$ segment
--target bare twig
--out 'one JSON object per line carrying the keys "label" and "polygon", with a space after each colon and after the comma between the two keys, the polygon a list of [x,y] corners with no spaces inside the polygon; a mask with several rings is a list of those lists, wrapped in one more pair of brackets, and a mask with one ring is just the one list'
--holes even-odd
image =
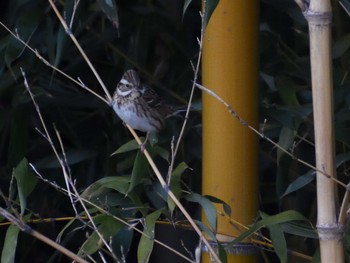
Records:
{"label": "bare twig", "polygon": [[27,48],[36,55],[38,59],[44,63],[47,66],[51,68],[59,73],[76,84],[83,88],[92,94],[96,97],[103,101],[107,104],[109,104],[109,103],[106,99],[95,92],[84,85],[83,86],[82,82],[75,79],[53,65],[43,57],[40,54],[36,49],[34,49],[30,46],[17,34],[16,34],[10,30],[7,26],[0,21],[0,25],[14,37],[20,42]]}
{"label": "bare twig", "polygon": [[72,29],[75,15],[79,4],[80,2],[80,0],[74,0],[73,12],[72,13],[69,25],[69,28]]}
{"label": "bare twig", "polygon": [[[163,188],[182,213],[189,222],[193,228],[199,236],[202,241],[207,247],[215,261],[219,263],[221,261],[218,256],[215,252],[212,246],[204,236],[199,228],[186,210],[174,194],[169,188],[169,187],[166,183],[161,174],[147,150],[145,150],[144,153],[145,156],[153,170],[156,176]],[[140,139],[137,135],[135,131],[127,126],[129,130],[133,135],[138,144],[141,145],[142,143]]]}
{"label": "bare twig", "polygon": [[77,262],[83,263],[87,263],[87,261],[86,261],[69,250],[50,239],[38,232],[34,230],[28,225],[24,223],[22,219],[18,216],[15,216],[10,213],[6,210],[1,207],[0,208],[0,215],[4,217],[5,218],[22,231],[38,239],[48,245],[54,248],[58,251],[72,259]]}
{"label": "bare twig", "polygon": [[[185,118],[181,128],[179,136],[177,140],[176,139],[176,144],[174,150],[172,150],[171,161],[168,170],[168,181],[170,182],[176,155],[183,136],[184,131],[188,120],[194,93],[195,89],[195,83],[197,82],[200,65],[202,54],[203,41],[205,28],[205,11],[202,12],[204,13],[200,12],[201,20],[201,34],[199,39],[198,40],[199,49],[197,62],[195,68],[192,63],[191,61],[191,63],[194,73],[193,84],[191,90],[190,96],[188,102]],[[204,1],[204,6],[206,3],[206,1]],[[205,10],[205,8],[202,9]]]}
{"label": "bare twig", "polygon": [[[128,223],[128,221],[115,216],[108,211],[104,209],[98,205],[85,198],[81,197],[79,197],[84,203],[89,205],[95,208],[100,212],[107,215],[112,217],[116,220],[127,226],[140,234],[146,236],[147,238],[151,238],[141,230],[136,227],[137,224],[134,223],[135,219],[130,219]],[[64,188],[56,184],[56,183],[46,179],[39,173],[33,164],[29,163],[29,164],[33,170],[38,176],[41,180],[50,185],[57,190],[67,195],[68,195],[68,191]],[[154,238],[154,242],[166,248],[189,262],[193,262],[191,260],[180,253],[174,249],[163,243],[155,239]],[[75,197],[73,198],[78,198],[75,193],[71,194]]]}
{"label": "bare twig", "polygon": [[104,83],[97,72],[80,45],[78,41],[73,34],[71,30],[68,26],[66,22],[61,15],[56,6],[53,2],[52,0],[48,0],[57,17],[60,21],[62,25],[73,42],[88,65],[98,81],[104,91],[105,94],[107,98],[108,104],[110,104],[112,100],[112,98],[107,89]]}
{"label": "bare twig", "polygon": [[349,16],[350,16],[350,12],[344,4],[340,1],[338,1],[338,2],[347,14]]}
{"label": "bare twig", "polygon": [[247,127],[260,137],[266,140],[280,150],[288,155],[293,159],[302,164],[310,168],[315,171],[319,172],[331,180],[346,188],[346,184],[331,176],[325,172],[316,168],[316,167],[298,158],[286,149],[279,145],[269,138],[267,137],[252,126],[239,116],[235,110],[223,99],[221,97],[211,90],[197,83],[196,82],[196,87],[202,90],[210,95],[222,103],[228,110],[230,114],[234,117],[243,125]]}
{"label": "bare twig", "polygon": [[[71,200],[72,206],[75,212],[77,217],[79,218],[71,193],[71,189],[75,194],[75,196],[78,200],[82,206],[92,225],[94,230],[98,235],[112,255],[116,258],[114,254],[112,249],[99,231],[83,201],[80,198],[80,196],[71,179],[71,177],[67,168],[68,166],[66,159],[62,159],[59,155],[57,150],[49,133],[40,111],[38,104],[36,102],[28,84],[24,70],[21,68],[22,75],[24,79],[24,84],[26,89],[29,93],[38,115],[41,123],[44,129],[44,133],[55,155],[57,160],[58,160],[62,170],[66,184],[68,194]],[[64,150],[62,141],[59,134],[56,129],[56,135],[60,143],[61,151],[63,152],[63,156],[65,156],[65,152]]]}

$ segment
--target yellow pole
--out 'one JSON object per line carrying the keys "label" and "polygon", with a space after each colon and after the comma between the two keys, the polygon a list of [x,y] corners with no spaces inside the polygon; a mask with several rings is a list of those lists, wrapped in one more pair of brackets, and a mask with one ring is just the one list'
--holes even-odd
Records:
{"label": "yellow pole", "polygon": [[[250,1],[244,0],[220,0],[210,20],[206,30],[204,40],[202,70],[203,76],[202,80],[204,86],[212,90],[229,103],[238,114],[252,125],[257,127],[258,119],[258,21],[259,0]],[[247,128],[234,119],[223,105],[208,94],[203,93],[203,194],[213,195],[227,202],[232,207],[232,218],[240,223],[248,225],[252,223],[257,214],[258,204],[258,186],[257,170],[258,162],[258,138]],[[226,218],[220,216],[218,222],[218,239],[223,243],[231,241],[232,237],[240,234],[236,227]],[[248,252],[241,248],[236,250],[244,253],[229,253],[228,262],[251,263],[257,260],[255,255],[242,255]],[[210,262],[209,255],[204,253],[202,262]]]}

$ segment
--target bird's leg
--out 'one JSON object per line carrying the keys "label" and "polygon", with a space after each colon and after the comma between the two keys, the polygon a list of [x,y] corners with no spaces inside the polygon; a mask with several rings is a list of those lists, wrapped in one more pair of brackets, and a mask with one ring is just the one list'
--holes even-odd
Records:
{"label": "bird's leg", "polygon": [[146,137],[144,141],[140,146],[141,153],[143,153],[146,148],[146,144],[148,140],[150,132],[149,134],[147,131]]}

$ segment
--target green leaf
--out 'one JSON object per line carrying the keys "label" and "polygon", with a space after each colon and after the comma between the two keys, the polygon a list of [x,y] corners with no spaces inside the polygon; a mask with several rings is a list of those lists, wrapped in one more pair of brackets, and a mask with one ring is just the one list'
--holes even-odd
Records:
{"label": "green leaf", "polygon": [[170,157],[169,151],[157,145],[156,145],[150,150],[148,151],[153,155],[151,156],[155,155],[159,155],[162,158],[167,161],[169,160],[169,155]]}
{"label": "green leaf", "polygon": [[[181,185],[180,180],[181,182],[181,177],[183,173],[188,167],[186,163],[185,162],[181,162],[174,170],[171,177],[170,184],[170,188],[171,190],[178,199],[180,198],[182,191]],[[176,206],[173,200],[168,196],[167,199],[169,210],[170,210],[172,214]]]}
{"label": "green leaf", "polygon": [[203,209],[212,231],[216,231],[217,221],[217,212],[215,207],[209,199],[205,197],[195,193],[191,193],[193,194],[190,194],[185,197],[188,201],[195,202],[201,205],[202,209]]}
{"label": "green leaf", "polygon": [[14,175],[16,179],[18,191],[19,201],[20,199],[21,215],[23,215],[24,214],[26,206],[26,200],[29,195],[33,190],[35,187],[37,183],[37,177],[32,174],[28,168],[29,168],[28,162],[25,157],[22,160],[17,166],[14,170]]}
{"label": "green leaf", "polygon": [[209,229],[207,225],[205,225],[202,221],[196,220],[194,220],[197,226],[203,231],[204,231],[209,238],[211,240],[217,242],[216,236],[214,232],[213,234],[213,231]]}
{"label": "green leaf", "polygon": [[[278,145],[279,145],[285,149],[291,149],[289,148],[293,145],[296,134],[296,131],[285,126],[284,126],[281,131],[279,138]],[[281,156],[283,156],[285,154],[282,150],[278,149],[277,154],[277,160],[279,163]]]}
{"label": "green leaf", "polygon": [[227,263],[227,254],[225,249],[224,246],[221,245],[220,242],[217,243],[218,247],[219,257],[222,263]]}
{"label": "green leaf", "polygon": [[214,203],[221,204],[223,205],[224,212],[229,216],[231,216],[231,212],[232,212],[231,208],[227,203],[220,199],[213,196],[207,195],[204,196],[210,200],[210,201]]}
{"label": "green leaf", "polygon": [[316,251],[313,256],[311,263],[321,263],[320,249],[319,246],[316,250]]}
{"label": "green leaf", "polygon": [[202,222],[198,220],[194,220],[197,226],[209,237],[208,239],[212,241],[210,242],[215,242],[215,243],[218,247],[219,257],[222,263],[226,263],[227,261],[227,254],[225,248],[218,242],[215,234]]}
{"label": "green leaf", "polygon": [[82,197],[89,199],[90,199],[101,194],[106,189],[113,189],[121,193],[122,194],[126,195],[129,188],[130,182],[130,177],[124,176],[110,176],[108,177],[104,177],[92,184],[82,193]]}
{"label": "green leaf", "polygon": [[[67,150],[66,152],[66,156],[69,167],[70,166],[92,158],[96,156],[96,153],[92,151],[88,150]],[[44,158],[39,161],[35,163],[35,167],[43,169],[52,169],[59,168],[61,167],[59,162],[56,157],[57,156],[51,156]],[[60,158],[63,158],[63,155],[61,153]]]}
{"label": "green leaf", "polygon": [[133,169],[131,175],[131,179],[129,188],[127,192],[127,193],[131,192],[134,188],[136,186],[142,183],[144,178],[148,171],[148,162],[144,155],[144,154],[139,151],[138,151],[134,162]]}
{"label": "green leaf", "polygon": [[140,147],[136,141],[137,140],[132,140],[119,147],[116,151],[111,154],[112,157],[113,155],[127,152],[135,150],[138,150]]}
{"label": "green leaf", "polygon": [[[128,227],[125,226],[113,237],[111,246],[114,252],[117,256],[117,257],[121,259],[125,258],[125,255],[127,255],[130,249],[131,244],[132,244],[134,233],[134,231]],[[118,262],[125,262],[122,260]]]}
{"label": "green leaf", "polygon": [[247,231],[243,233],[233,241],[232,240],[231,245],[237,244],[262,228],[277,224],[294,221],[307,221],[308,223],[308,219],[296,211],[292,210],[288,210],[273,216],[268,216],[263,219],[259,221],[252,227]]}
{"label": "green leaf", "polygon": [[[73,223],[74,223],[78,220],[80,220],[76,217],[73,218],[66,223],[62,229],[61,229],[56,238],[56,242],[60,243],[62,238],[65,233],[69,231],[69,227],[73,225]],[[83,215],[86,216],[86,214]]]}
{"label": "green leaf", "polygon": [[[274,224],[269,226],[268,227],[273,245],[273,247],[280,260],[280,262],[285,263],[287,262],[287,245],[283,231],[280,225],[278,224]],[[267,215],[261,212],[262,218],[266,218]]]}
{"label": "green leaf", "polygon": [[298,190],[302,188],[314,180],[316,176],[315,173],[315,171],[310,171],[307,173],[299,177],[294,181],[290,184],[288,186],[286,190],[281,197],[282,198],[289,194]]}
{"label": "green leaf", "polygon": [[336,166],[337,168],[344,163],[350,160],[350,153],[341,153],[343,154],[338,154],[336,157]]}
{"label": "green leaf", "polygon": [[182,13],[183,17],[188,7],[192,1],[193,0],[186,0],[184,1],[183,10],[183,15]]}
{"label": "green leaf", "polygon": [[287,233],[297,236],[308,238],[318,239],[318,235],[316,230],[309,224],[307,224],[304,222],[296,221],[292,221],[294,222],[288,222],[280,224],[284,232]]}
{"label": "green leaf", "polygon": [[219,0],[206,0],[205,11],[205,16],[204,21],[205,19],[205,25],[208,25],[210,19],[213,13],[219,2]]}
{"label": "green leaf", "polygon": [[118,15],[117,6],[114,0],[98,0],[98,2],[102,10],[105,14],[107,17],[118,30],[119,27],[119,19]]}
{"label": "green leaf", "polygon": [[280,76],[275,79],[278,90],[280,97],[285,105],[292,106],[299,106],[300,104],[298,100],[297,93],[296,85],[289,78]]}
{"label": "green leaf", "polygon": [[17,245],[19,230],[20,232],[19,228],[13,225],[10,225],[6,232],[6,234],[3,246],[1,257],[1,262],[4,263],[14,263],[15,261],[15,256]]}
{"label": "green leaf", "polygon": [[[58,66],[60,63],[62,59],[62,55],[65,51],[65,45],[67,41],[67,35],[63,27],[60,27],[58,31],[57,38],[55,41],[56,45],[56,49],[55,56],[54,66]],[[54,73],[55,72],[51,73],[54,74]]]}
{"label": "green leaf", "polygon": [[[108,243],[112,236],[113,237],[123,226],[123,224],[117,220],[110,216],[102,214],[102,215],[95,216],[93,220],[96,225],[98,225],[98,230],[99,232],[107,243]],[[95,232],[93,232],[89,238],[85,241],[80,250],[79,254],[85,253],[90,255],[94,253],[98,250],[103,246],[103,243],[99,235]]]}
{"label": "green leaf", "polygon": [[262,78],[269,88],[269,91],[272,92],[277,91],[277,89],[275,83],[275,78],[273,76],[266,74],[262,72],[260,74],[261,78]]}
{"label": "green leaf", "polygon": [[137,251],[138,263],[145,263],[149,262],[149,260],[151,253],[153,249],[155,233],[154,231],[155,227],[156,220],[158,219],[161,214],[161,210],[156,210],[156,211],[146,216],[145,220],[145,224],[143,232],[144,234],[141,236]]}

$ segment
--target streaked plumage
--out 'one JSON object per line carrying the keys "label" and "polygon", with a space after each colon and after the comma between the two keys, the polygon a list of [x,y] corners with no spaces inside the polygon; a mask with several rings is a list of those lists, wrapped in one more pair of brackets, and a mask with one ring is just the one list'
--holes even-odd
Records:
{"label": "streaked plumage", "polygon": [[165,119],[175,114],[180,110],[164,103],[154,90],[145,86],[140,82],[140,78],[135,70],[127,70],[118,84],[113,96],[112,106],[114,110],[123,122],[127,124],[134,129],[145,132],[147,132],[147,137],[150,133],[158,131],[164,128]]}

